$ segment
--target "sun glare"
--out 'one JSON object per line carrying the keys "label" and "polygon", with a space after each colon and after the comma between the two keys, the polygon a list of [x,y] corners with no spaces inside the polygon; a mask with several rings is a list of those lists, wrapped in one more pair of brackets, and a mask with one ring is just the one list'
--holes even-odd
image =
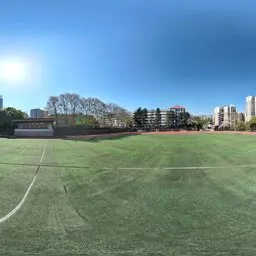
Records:
{"label": "sun glare", "polygon": [[20,61],[0,61],[0,80],[3,82],[15,82],[19,83],[20,82],[24,82],[26,79],[28,74],[28,70],[26,70],[26,64]]}

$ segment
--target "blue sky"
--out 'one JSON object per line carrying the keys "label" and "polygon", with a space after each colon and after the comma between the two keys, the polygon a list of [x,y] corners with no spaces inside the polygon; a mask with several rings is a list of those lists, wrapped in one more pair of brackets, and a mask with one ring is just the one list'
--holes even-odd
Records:
{"label": "blue sky", "polygon": [[216,105],[235,104],[240,111],[244,111],[246,95],[256,95],[256,2],[247,0],[240,1],[230,0],[201,1],[197,0],[156,1],[142,0],[100,0],[37,0],[2,0],[0,14],[0,58],[16,57],[33,60],[33,78],[28,82],[14,86],[6,82],[0,82],[0,93],[4,98],[6,106],[13,106],[27,111],[31,108],[44,107],[49,96],[67,92],[75,92],[85,97],[98,97],[106,102],[115,102],[132,111],[140,106],[150,108],[166,108],[175,104],[183,105],[192,113],[211,113]]}

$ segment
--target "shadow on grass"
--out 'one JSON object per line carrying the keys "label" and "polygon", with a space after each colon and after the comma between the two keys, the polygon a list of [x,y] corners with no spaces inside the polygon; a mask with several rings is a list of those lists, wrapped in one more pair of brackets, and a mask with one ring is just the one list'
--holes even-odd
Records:
{"label": "shadow on grass", "polygon": [[93,135],[75,136],[67,136],[61,139],[65,140],[80,141],[95,143],[103,141],[119,140],[121,139],[128,138],[128,137],[140,135],[139,133],[115,133],[117,134],[114,133],[110,134],[103,134]]}

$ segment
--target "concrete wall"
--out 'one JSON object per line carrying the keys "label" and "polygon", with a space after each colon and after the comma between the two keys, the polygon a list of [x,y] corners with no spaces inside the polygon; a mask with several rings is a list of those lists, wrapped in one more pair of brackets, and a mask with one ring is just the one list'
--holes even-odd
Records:
{"label": "concrete wall", "polygon": [[52,137],[53,135],[53,129],[15,129],[14,135],[16,136],[25,137]]}

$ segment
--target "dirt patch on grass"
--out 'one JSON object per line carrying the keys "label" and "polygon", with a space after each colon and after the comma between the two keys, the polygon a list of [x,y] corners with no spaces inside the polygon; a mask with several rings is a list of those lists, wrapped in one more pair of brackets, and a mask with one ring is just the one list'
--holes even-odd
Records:
{"label": "dirt patch on grass", "polygon": [[64,136],[64,138],[75,139],[81,139],[92,138],[109,137],[116,137],[128,135],[137,135],[140,133],[136,132],[122,132],[120,133],[114,133],[102,134],[88,135],[84,135],[68,136]]}

